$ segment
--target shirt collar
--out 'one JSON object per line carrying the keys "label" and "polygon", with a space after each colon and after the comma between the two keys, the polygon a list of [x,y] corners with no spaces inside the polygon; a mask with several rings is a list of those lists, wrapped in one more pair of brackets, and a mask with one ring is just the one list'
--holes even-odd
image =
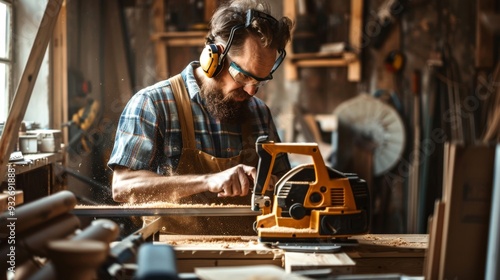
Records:
{"label": "shirt collar", "polygon": [[197,83],[195,76],[195,69],[200,66],[199,62],[198,61],[194,61],[190,63],[186,66],[186,67],[181,73],[181,75],[187,87],[187,89],[191,99],[192,99],[197,95],[199,95],[200,89],[199,85]]}

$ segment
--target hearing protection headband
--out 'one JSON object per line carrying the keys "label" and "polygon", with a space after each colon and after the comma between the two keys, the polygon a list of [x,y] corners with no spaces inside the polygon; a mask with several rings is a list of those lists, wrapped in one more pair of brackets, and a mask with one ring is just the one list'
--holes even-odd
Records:
{"label": "hearing protection headband", "polygon": [[[268,14],[255,10],[249,9],[246,14],[246,20],[245,24],[236,25],[231,29],[229,38],[226,47],[223,52],[219,58],[219,65],[223,62],[225,57],[229,51],[232,44],[233,38],[236,31],[242,28],[248,28],[256,18],[264,19],[268,21],[273,25],[279,24],[277,19]],[[269,75],[272,77],[272,75],[283,61],[286,55],[286,51],[283,49],[278,50],[279,56],[276,61]]]}

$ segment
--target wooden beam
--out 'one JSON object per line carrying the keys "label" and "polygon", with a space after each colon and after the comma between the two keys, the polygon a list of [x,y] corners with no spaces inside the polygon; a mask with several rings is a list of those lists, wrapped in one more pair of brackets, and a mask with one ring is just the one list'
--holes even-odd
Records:
{"label": "wooden beam", "polygon": [[434,214],[431,218],[429,224],[429,243],[428,248],[425,259],[424,266],[424,273],[425,279],[439,279],[439,267],[442,242],[443,234],[443,220],[444,210],[445,204],[441,201],[436,201],[435,203]]}
{"label": "wooden beam", "polygon": [[[286,59],[283,63],[285,79],[293,81],[298,79],[298,75],[299,77],[297,66],[296,68],[290,60],[291,59]],[[294,21],[295,21],[295,17],[296,11],[295,1],[283,1],[283,14],[287,17]],[[293,30],[292,32],[292,40],[286,47],[286,51],[289,55],[293,53],[292,45],[293,37]]]}
{"label": "wooden beam", "polygon": [[25,114],[40,68],[43,59],[54,30],[62,4],[63,0],[49,0],[42,19],[23,73],[21,78],[8,115],[2,137],[0,139],[0,178],[4,178],[11,153],[14,149],[15,145],[18,140],[18,131]]}
{"label": "wooden beam", "polygon": [[[68,114],[68,77],[67,34],[67,22],[66,3],[63,2],[53,34],[51,50],[52,59],[51,68],[52,85],[53,93],[51,103],[51,127],[56,128],[61,128],[63,123],[69,119]],[[62,143],[68,143],[68,136],[67,129],[62,130]]]}
{"label": "wooden beam", "polygon": [[105,1],[105,6],[107,13],[109,16],[106,23],[109,38],[110,38],[108,46],[112,50],[108,53],[112,54],[109,61],[114,65],[114,69],[116,74],[118,90],[122,101],[128,101],[133,94],[132,89],[132,83],[129,68],[127,61],[127,57],[125,45],[124,30],[120,18],[120,6],[118,0],[111,1]]}
{"label": "wooden beam", "polygon": [[[169,77],[168,68],[168,59],[166,47],[163,41],[155,41],[155,50],[156,72],[156,77],[158,81],[163,80]],[[153,3],[153,24],[155,33],[162,33],[165,31],[164,20],[165,15],[164,10],[165,9],[163,0],[155,0]]]}
{"label": "wooden beam", "polygon": [[476,68],[492,68],[494,61],[494,34],[485,23],[482,19],[485,12],[490,12],[494,10],[494,0],[478,0],[476,4],[476,37],[475,60],[475,64]]}
{"label": "wooden beam", "polygon": [[213,14],[216,8],[217,8],[218,2],[217,0],[206,0],[205,2],[205,6],[204,21],[208,23],[210,21]]}
{"label": "wooden beam", "polygon": [[351,46],[358,52],[360,52],[362,42],[362,38],[363,22],[362,24],[363,16],[363,0],[351,0],[351,15],[349,31],[349,42]]}

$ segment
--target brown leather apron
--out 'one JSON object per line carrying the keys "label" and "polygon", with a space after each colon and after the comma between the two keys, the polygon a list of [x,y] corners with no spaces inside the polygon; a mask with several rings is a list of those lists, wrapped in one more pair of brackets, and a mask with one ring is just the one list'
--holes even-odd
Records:
{"label": "brown leather apron", "polygon": [[[192,118],[191,101],[180,73],[170,79],[174,96],[176,101],[182,135],[183,147],[176,173],[177,175],[196,174],[203,174],[216,173],[228,169],[241,163],[257,167],[258,157],[256,153],[254,144],[245,142],[242,150],[239,155],[229,158],[217,158],[196,148],[193,117]],[[256,216],[244,217],[234,217],[200,216],[194,217],[180,216],[166,218],[166,231],[179,234],[199,234],[222,235],[255,235],[253,228],[253,223],[256,219]],[[185,204],[212,204],[216,206],[223,204],[246,205],[250,208],[251,194],[243,197],[218,198],[216,193],[205,192],[185,198],[178,202]],[[242,139],[250,139],[249,125],[245,122],[242,126]]]}

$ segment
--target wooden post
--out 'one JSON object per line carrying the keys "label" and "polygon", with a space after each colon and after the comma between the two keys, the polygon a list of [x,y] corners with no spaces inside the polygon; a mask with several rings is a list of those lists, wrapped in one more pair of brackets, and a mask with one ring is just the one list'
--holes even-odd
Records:
{"label": "wooden post", "polygon": [[494,56],[494,35],[492,31],[488,30],[488,26],[485,25],[481,20],[484,13],[494,10],[495,5],[494,0],[478,0],[476,3],[476,39],[475,62],[475,66],[478,68],[490,68],[494,66],[493,62],[495,61]]}
{"label": "wooden post", "polygon": [[[51,48],[51,59],[52,69],[51,73],[52,79],[53,96],[51,102],[51,123],[53,128],[61,129],[64,122],[69,119],[68,116],[68,76],[67,35],[67,18],[66,5],[63,4],[59,13],[58,19],[54,29]],[[62,129],[62,141],[64,143],[68,143],[68,129]]]}
{"label": "wooden post", "polygon": [[[166,50],[166,46],[162,40],[158,39],[155,42],[155,49],[156,71],[156,77],[158,81],[160,81],[169,78],[168,67],[168,58]],[[153,3],[153,24],[155,32],[160,34],[164,32],[165,30],[164,22],[165,12],[164,2],[161,0],[155,0]]]}
{"label": "wooden post", "polygon": [[25,68],[11,106],[8,115],[2,137],[0,139],[0,174],[1,178],[5,178],[8,164],[11,152],[14,150],[15,144],[18,140],[18,131],[25,114],[39,71],[43,59],[49,42],[52,36],[55,25],[56,24],[63,0],[49,0],[47,5],[36,36]]}
{"label": "wooden post", "polygon": [[356,51],[357,55],[356,59],[350,60],[349,59],[347,68],[348,72],[348,81],[357,81],[361,80],[361,57],[360,59],[362,44],[362,38],[363,2],[362,0],[351,0],[351,16],[349,32],[349,42]]}

